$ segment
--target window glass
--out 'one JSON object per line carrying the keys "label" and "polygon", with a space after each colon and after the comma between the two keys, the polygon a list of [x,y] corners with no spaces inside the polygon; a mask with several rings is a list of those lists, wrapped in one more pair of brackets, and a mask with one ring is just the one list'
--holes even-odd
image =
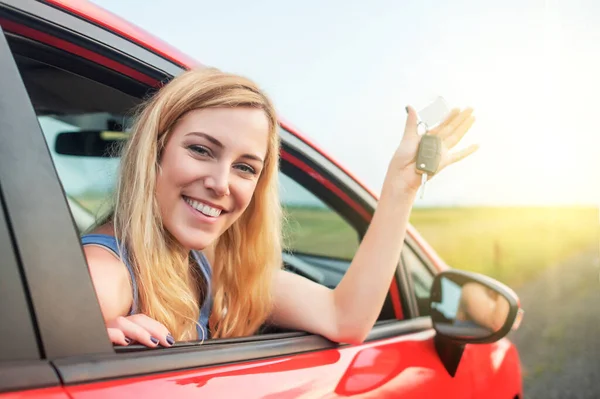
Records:
{"label": "window glass", "polygon": [[57,138],[60,134],[65,133],[79,132],[83,130],[106,130],[111,123],[118,119],[122,120],[123,116],[106,113],[78,113],[67,115],[62,114],[38,115],[39,122],[47,142],[56,168],[69,202],[72,212],[80,230],[84,230],[92,224],[94,220],[110,207],[111,196],[114,189],[119,162],[119,158],[76,156],[78,155],[65,155],[57,153],[55,146]]}
{"label": "window glass", "polygon": [[286,249],[295,253],[350,260],[354,256],[359,244],[359,239],[356,230],[336,212],[330,208],[312,193],[286,175],[280,174],[280,195],[286,218],[284,226],[284,235],[286,243]]}
{"label": "window glass", "polygon": [[416,299],[420,316],[430,316],[429,302],[430,292],[434,277],[431,272],[416,253],[407,245],[405,245],[403,250],[402,259],[409,275],[412,280]]}

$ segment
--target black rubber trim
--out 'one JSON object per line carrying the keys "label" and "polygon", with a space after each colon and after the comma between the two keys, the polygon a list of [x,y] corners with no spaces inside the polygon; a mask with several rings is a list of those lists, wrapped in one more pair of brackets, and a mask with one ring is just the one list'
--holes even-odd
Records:
{"label": "black rubber trim", "polygon": [[434,266],[429,258],[417,243],[411,237],[407,236],[405,240],[405,245],[408,245],[409,247],[415,254],[420,260],[425,268],[429,271],[432,276],[435,276],[438,272]]}
{"label": "black rubber trim", "polygon": [[400,267],[397,269],[396,274],[399,286],[399,290],[402,300],[402,307],[405,318],[413,319],[419,316],[418,306],[411,277],[405,262],[405,252],[404,248],[401,254]]}
{"label": "black rubber trim", "polygon": [[[198,344],[191,348],[165,348],[125,354],[90,356],[78,358],[57,359],[53,363],[64,383],[68,385],[176,371],[218,366],[316,351],[344,347],[349,345],[340,345],[314,335],[266,340],[254,342],[226,343],[212,345]],[[369,342],[423,331],[431,329],[431,322],[429,318],[419,318],[413,320],[382,323],[374,328],[367,340]]]}
{"label": "black rubber trim", "polygon": [[[5,216],[6,212],[2,192],[2,186],[0,183],[0,317],[2,321],[0,325],[0,362],[22,360],[40,360],[40,353],[38,343],[39,338],[36,334],[31,314],[33,309],[28,299],[28,294],[24,287],[22,273],[18,265],[14,250],[14,239],[10,233]],[[11,115],[4,115],[0,107],[0,119],[8,119]]]}
{"label": "black rubber trim", "polygon": [[47,4],[33,0],[0,0],[0,16],[4,17],[70,42],[108,57],[137,70],[159,81],[169,77],[175,76],[183,71],[183,68],[148,50],[107,30],[71,14]]}
{"label": "black rubber trim", "polygon": [[56,386],[60,385],[60,381],[56,372],[52,366],[48,362],[39,360],[37,361],[0,363],[0,393],[29,389],[36,389]]}
{"label": "black rubber trim", "polygon": [[[201,346],[199,345],[205,346],[220,345],[234,343],[241,343],[258,342],[279,339],[300,337],[310,335],[305,332],[287,332],[283,333],[263,334],[246,337],[236,338],[231,338],[211,339],[206,341],[202,344],[198,341],[177,342],[172,348],[191,348]],[[119,346],[115,347],[115,352],[120,353],[125,353],[138,352],[142,351],[147,352],[154,350],[140,344],[135,344],[127,346]]]}
{"label": "black rubber trim", "polygon": [[113,70],[73,54],[51,46],[26,38],[9,33],[5,35],[13,54],[28,58],[58,68],[103,84],[107,86],[117,88],[122,92],[138,98],[143,98],[149,94],[152,89],[147,85]]}
{"label": "black rubber trim", "polygon": [[0,33],[0,85],[2,92],[10,95],[0,95],[0,109],[10,117],[0,119],[0,180],[7,212],[9,216],[16,249],[23,267],[25,282],[29,290],[44,352],[48,358],[94,353],[114,353],[110,343],[97,299],[79,241],[79,236],[46,143],[24,85],[4,36]]}
{"label": "black rubber trim", "polygon": [[436,270],[431,263],[431,261],[420,247],[412,238],[407,235],[405,239],[404,246],[401,256],[401,267],[398,274],[402,280],[402,285],[399,287],[401,294],[405,300],[403,300],[403,309],[406,308],[407,315],[412,318],[421,316],[419,310],[418,301],[415,292],[413,279],[405,260],[405,255],[407,249],[413,252],[422,265],[431,275],[433,279],[437,274]]}

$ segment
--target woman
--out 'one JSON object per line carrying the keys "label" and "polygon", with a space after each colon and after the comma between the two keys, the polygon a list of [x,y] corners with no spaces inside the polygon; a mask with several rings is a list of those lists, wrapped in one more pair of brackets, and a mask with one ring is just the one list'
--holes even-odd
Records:
{"label": "woman", "polygon": [[[281,327],[312,332],[337,342],[358,343],[364,340],[377,318],[399,259],[411,207],[420,183],[414,162],[419,141],[416,112],[409,106],[405,134],[389,166],[379,203],[369,228],[346,274],[338,286],[332,290],[281,269],[281,210],[278,195],[278,165],[279,143],[275,110],[267,97],[250,80],[213,69],[187,71],[163,87],[141,108],[124,149],[114,208],[107,220],[81,239],[111,341],[124,346],[135,341],[151,347],[172,345],[174,341],[252,335],[267,320]],[[474,146],[453,154],[447,152],[461,139],[474,121],[471,110],[454,110],[440,127],[431,132],[443,136],[444,146],[440,169],[472,153]]]}

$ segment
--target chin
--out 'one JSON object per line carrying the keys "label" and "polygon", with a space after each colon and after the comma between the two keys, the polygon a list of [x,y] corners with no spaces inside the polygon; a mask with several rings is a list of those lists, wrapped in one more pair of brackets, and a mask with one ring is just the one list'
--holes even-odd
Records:
{"label": "chin", "polygon": [[188,249],[193,250],[201,251],[212,244],[218,238],[219,234],[209,233],[205,232],[196,230],[190,231],[177,231],[176,234],[172,234],[177,241],[184,247]]}

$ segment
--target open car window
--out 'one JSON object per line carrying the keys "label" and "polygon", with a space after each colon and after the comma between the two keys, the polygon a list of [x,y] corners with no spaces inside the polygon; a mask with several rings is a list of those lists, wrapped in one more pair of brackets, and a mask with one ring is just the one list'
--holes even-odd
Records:
{"label": "open car window", "polygon": [[[71,145],[69,140],[76,141],[90,132],[101,132],[99,137],[112,137],[116,134],[124,138],[131,123],[132,109],[141,102],[139,98],[105,84],[38,60],[30,55],[15,54],[15,60],[23,79],[61,183],[78,232],[82,234],[89,230],[111,208],[119,164],[116,148],[100,154],[78,144]],[[318,196],[304,184],[298,182],[297,175],[280,172],[280,192],[286,219],[284,226],[285,243],[284,268],[324,286],[335,288],[347,270],[359,244],[360,237],[356,225],[347,221],[343,214],[327,204],[322,195]],[[382,309],[379,320],[395,320],[395,313],[388,297]]]}

